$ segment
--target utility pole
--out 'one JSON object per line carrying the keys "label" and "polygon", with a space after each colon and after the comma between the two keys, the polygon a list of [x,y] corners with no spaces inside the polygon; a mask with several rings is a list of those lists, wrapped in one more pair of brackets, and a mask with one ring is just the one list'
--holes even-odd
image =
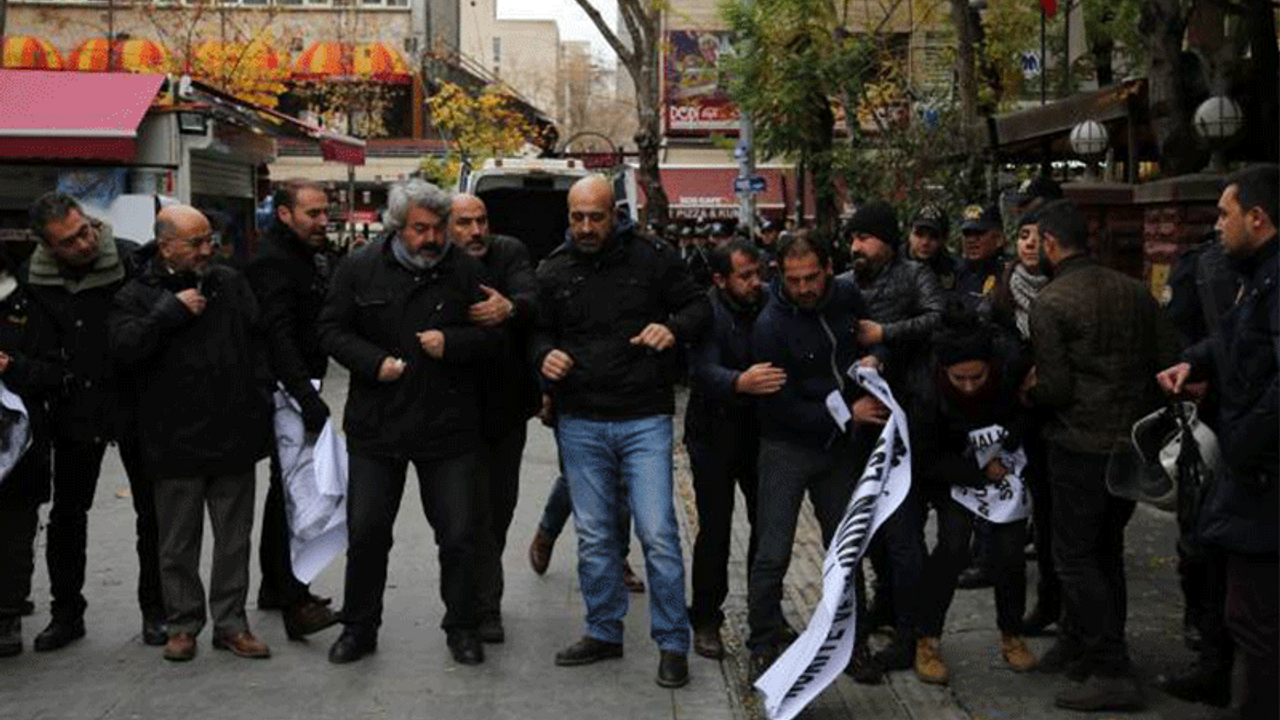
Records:
{"label": "utility pole", "polygon": [[[740,136],[736,151],[739,169],[739,186],[743,191],[739,193],[739,227],[747,232],[749,238],[754,238],[756,214],[756,194],[748,185],[755,173],[754,128],[753,118],[749,112],[739,108],[740,116]],[[750,40],[743,40],[741,51],[745,54],[749,49]],[[754,0],[743,0],[743,4],[750,8],[754,5]]]}

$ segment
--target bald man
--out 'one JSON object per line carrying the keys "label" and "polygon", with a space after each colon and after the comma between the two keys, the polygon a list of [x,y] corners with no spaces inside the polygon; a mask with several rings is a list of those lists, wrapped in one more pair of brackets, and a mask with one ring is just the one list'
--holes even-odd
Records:
{"label": "bald man", "polygon": [[628,502],[646,560],[650,594],[651,635],[661,650],[657,681],[663,687],[680,687],[688,682],[687,654],[690,643],[682,555],[672,497],[673,382],[679,373],[676,344],[694,342],[710,323],[711,305],[675,251],[660,241],[640,236],[628,221],[617,219],[611,182],[596,174],[578,181],[568,194],[569,242],[552,252],[538,268],[539,306],[532,356],[554,398],[558,444],[573,504],[579,547],[579,579],[587,612],[585,637],[556,655],[556,665],[573,666],[621,657],[626,595],[623,579],[624,544],[617,532],[618,502]]}
{"label": "bald man", "polygon": [[526,246],[514,237],[489,234],[487,208],[481,199],[468,193],[453,196],[449,224],[451,242],[482,263],[484,269],[480,288],[486,297],[470,306],[469,317],[476,325],[502,329],[503,351],[482,370],[485,381],[481,386],[483,460],[487,466],[486,496],[481,503],[478,580],[481,641],[500,644],[505,638],[501,607],[504,584],[501,557],[517,501],[520,464],[527,437],[527,422],[539,409],[540,392],[527,354],[537,295],[537,283]]}
{"label": "bald man", "polygon": [[191,660],[196,654],[196,638],[206,621],[205,592],[198,573],[205,507],[212,523],[214,546],[207,604],[214,623],[213,646],[241,657],[268,658],[270,649],[250,632],[245,615],[256,464],[269,450],[271,435],[269,398],[271,389],[256,302],[246,279],[228,266],[212,263],[215,245],[210,224],[203,214],[187,205],[163,208],[155,220],[155,242],[139,250],[139,272],[117,294],[110,320],[110,348],[117,365],[134,373],[137,398],[135,419],[146,465],[154,483],[160,542],[160,571],[169,632],[163,657],[175,661]]}

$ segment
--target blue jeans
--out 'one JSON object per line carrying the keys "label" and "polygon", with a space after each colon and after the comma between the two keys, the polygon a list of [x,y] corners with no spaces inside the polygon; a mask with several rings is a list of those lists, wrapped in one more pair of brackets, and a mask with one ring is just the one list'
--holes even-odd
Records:
{"label": "blue jeans", "polygon": [[622,619],[627,612],[627,592],[622,582],[624,545],[619,539],[617,514],[620,498],[625,495],[644,554],[650,593],[651,635],[662,651],[687,653],[690,644],[682,553],[672,495],[673,488],[672,465],[673,425],[671,416],[653,416],[633,420],[601,421],[563,415],[558,422],[557,441],[572,499],[579,550],[579,580],[587,612],[587,634],[601,641],[620,643],[623,639]]}

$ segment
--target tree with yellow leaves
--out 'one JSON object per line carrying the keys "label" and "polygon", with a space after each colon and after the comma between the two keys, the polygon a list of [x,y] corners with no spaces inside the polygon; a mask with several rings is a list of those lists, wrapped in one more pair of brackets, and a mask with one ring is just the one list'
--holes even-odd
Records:
{"label": "tree with yellow leaves", "polygon": [[422,169],[439,181],[450,183],[456,180],[459,168],[463,160],[477,166],[488,158],[514,155],[522,151],[536,132],[535,128],[501,89],[491,85],[474,94],[453,83],[443,82],[438,89],[427,101],[430,121],[449,143],[449,154],[443,161],[425,160]]}

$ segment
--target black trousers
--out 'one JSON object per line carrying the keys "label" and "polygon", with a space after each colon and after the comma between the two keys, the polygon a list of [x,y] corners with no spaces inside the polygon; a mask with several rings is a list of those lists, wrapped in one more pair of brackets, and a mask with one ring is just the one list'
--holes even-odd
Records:
{"label": "black trousers", "polygon": [[[348,522],[349,541],[344,589],[343,624],[364,633],[374,634],[381,623],[389,554],[393,541],[393,529],[405,486],[408,459],[367,456],[354,451],[349,453]],[[441,625],[445,630],[474,628],[478,625],[476,572],[478,517],[483,467],[476,452],[445,459],[412,461],[418,476],[420,495],[425,514],[435,534],[441,573],[440,590],[446,609]]]}
{"label": "black trousers", "polygon": [[1048,457],[1047,446],[1041,438],[1026,438],[1024,445],[1028,458],[1025,479],[1032,498],[1032,515],[1037,567],[1039,577],[1037,587],[1037,603],[1050,611],[1061,608],[1061,583],[1053,560],[1052,543],[1052,496],[1048,474]]}
{"label": "black trousers", "polygon": [[1227,584],[1227,554],[1219,548],[1198,543],[1194,546],[1178,542],[1178,570],[1186,608],[1185,621],[1193,625],[1200,633],[1199,661],[1208,669],[1230,670],[1233,659],[1233,643],[1226,625],[1225,613]]}
{"label": "black trousers", "polygon": [[88,604],[82,594],[86,570],[87,516],[93,502],[105,448],[105,442],[85,441],[54,437],[53,442],[53,504],[49,514],[47,533],[46,560],[51,586],[53,618],[69,622],[82,617]]}
{"label": "black trousers", "polygon": [[259,604],[273,602],[281,608],[289,608],[309,598],[309,587],[294,576],[291,559],[290,536],[286,508],[285,488],[277,451],[274,447],[270,455],[269,487],[264,504],[258,557],[261,573],[261,582],[259,590]]}
{"label": "black trousers", "polygon": [[519,477],[521,461],[527,438],[527,423],[523,422],[512,427],[501,437],[485,440],[481,459],[486,465],[486,482],[482,484],[482,497],[478,507],[480,514],[478,573],[477,578],[480,618],[500,618],[504,585],[502,557],[506,545],[507,533],[513,518],[519,494]]}
{"label": "black trousers", "polygon": [[1053,547],[1055,563],[1062,583],[1065,627],[1061,638],[1082,651],[1086,671],[1107,678],[1129,673],[1129,660],[1125,636],[1127,593],[1124,569],[1124,528],[1135,510],[1135,503],[1112,496],[1106,489],[1105,476],[1108,456],[1100,454],[1079,453],[1053,443],[1048,451],[1053,509]]}
{"label": "black trousers", "polygon": [[[937,542],[933,550],[924,557],[920,629],[922,635],[936,638],[941,636],[947,612],[954,596],[958,577],[970,561],[969,544],[975,528],[975,515],[951,498],[949,486],[939,484],[930,488],[921,495],[937,512]],[[1008,523],[988,523],[990,545],[988,569],[993,579],[998,628],[1004,634],[1021,634],[1021,621],[1025,606],[1025,565],[1023,550],[1026,533],[1026,521]]]}
{"label": "black trousers", "polygon": [[128,477],[135,516],[136,551],[139,565],[137,596],[142,616],[146,621],[162,622],[166,615],[161,585],[159,551],[159,535],[155,497],[154,479],[145,473],[140,444],[134,439],[120,440],[118,448],[121,460]]}
{"label": "black trousers", "polygon": [[1280,697],[1275,684],[1280,674],[1277,657],[1280,652],[1280,617],[1277,609],[1280,602],[1280,562],[1276,556],[1252,556],[1230,553],[1227,557],[1227,581],[1226,622],[1243,662],[1244,670],[1244,687],[1240,705],[1240,720],[1269,720],[1280,717]]}
{"label": "black trousers", "polygon": [[759,438],[757,433],[744,430],[729,423],[720,423],[710,428],[704,437],[686,438],[692,472],[698,518],[698,531],[693,550],[692,571],[692,599],[689,614],[691,624],[696,628],[721,626],[724,618],[722,607],[728,593],[728,564],[730,559],[732,522],[735,500],[735,487],[741,487],[746,504],[745,511],[751,527],[747,552],[747,569],[751,568],[756,555],[757,538],[755,530],[758,477]]}
{"label": "black trousers", "polygon": [[48,498],[51,471],[48,443],[36,440],[0,486],[0,617],[12,617],[20,615],[24,604],[29,598],[35,562],[34,542],[37,534],[39,506]]}

